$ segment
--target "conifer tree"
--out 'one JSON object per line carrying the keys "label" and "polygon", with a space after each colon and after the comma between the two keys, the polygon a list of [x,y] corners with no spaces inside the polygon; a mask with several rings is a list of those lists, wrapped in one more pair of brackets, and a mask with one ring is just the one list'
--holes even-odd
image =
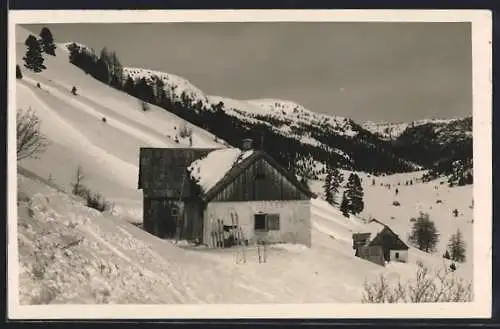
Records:
{"label": "conifer tree", "polygon": [[155,80],[155,99],[157,104],[163,104],[163,103],[167,97],[165,90],[165,86],[164,81],[160,78],[157,77]]}
{"label": "conifer tree", "polygon": [[135,82],[129,74],[125,82],[123,89],[125,92],[133,96],[135,96]]}
{"label": "conifer tree", "polygon": [[136,84],[136,89],[135,87],[136,93],[136,97],[137,97],[144,101],[148,103],[155,103],[153,87],[148,83],[144,77],[140,79],[139,79],[137,83]]}
{"label": "conifer tree", "polygon": [[16,79],[22,79],[23,77],[21,70],[19,65],[16,65]]}
{"label": "conifer tree", "polygon": [[41,39],[40,38],[40,42],[42,49],[42,51],[46,53],[51,55],[56,56],[55,52],[56,46],[54,43],[54,40],[51,32],[47,27],[43,27],[39,35]]}
{"label": "conifer tree", "polygon": [[431,252],[435,250],[435,247],[439,240],[439,235],[435,226],[434,222],[430,219],[429,215],[421,212],[419,216],[416,220],[413,225],[409,238],[409,242],[416,247],[421,250],[427,252]]}
{"label": "conifer tree", "polygon": [[106,47],[104,47],[101,51],[98,59],[95,66],[95,72],[94,76],[103,83],[110,84],[111,81],[110,76],[111,78],[110,69],[110,57]]}
{"label": "conifer tree", "polygon": [[343,182],[344,178],[343,174],[336,168],[334,168],[332,172],[332,177],[331,188],[333,196],[334,204],[337,204],[336,200],[341,186]]}
{"label": "conifer tree", "polygon": [[450,259],[457,262],[464,262],[466,258],[465,251],[466,251],[465,244],[461,231],[457,229],[456,233],[452,235],[450,239],[448,244],[448,248],[447,252],[449,252]]}
{"label": "conifer tree", "polygon": [[40,44],[34,35],[29,35],[25,42],[25,44],[28,48],[26,53],[23,59],[25,62],[24,66],[29,69],[34,71],[34,72],[38,73],[46,68],[44,64],[43,65],[44,59],[42,56],[42,52]]}
{"label": "conifer tree", "polygon": [[333,204],[333,196],[331,187],[332,177],[333,179],[333,174],[331,169],[328,169],[323,187],[325,196],[325,200],[330,204]]}
{"label": "conifer tree", "polygon": [[110,85],[120,90],[123,86],[123,68],[116,54],[117,53],[113,51],[109,57],[109,67],[110,81]]}
{"label": "conifer tree", "polygon": [[361,182],[358,175],[354,173],[350,173],[346,187],[346,195],[348,203],[348,208],[351,213],[356,215],[362,212],[364,208],[364,204],[363,199],[364,194],[363,189],[361,185]]}
{"label": "conifer tree", "polygon": [[341,203],[340,208],[340,210],[345,217],[349,217],[349,201],[346,195],[346,192],[344,192]]}

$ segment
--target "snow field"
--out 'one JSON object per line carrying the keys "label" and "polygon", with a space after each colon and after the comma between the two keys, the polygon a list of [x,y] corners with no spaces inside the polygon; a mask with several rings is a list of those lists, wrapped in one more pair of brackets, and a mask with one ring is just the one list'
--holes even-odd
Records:
{"label": "snow field", "polygon": [[[422,172],[410,173],[376,177],[365,173],[358,173],[362,181],[365,207],[358,220],[352,216],[348,219],[338,212],[336,217],[345,219],[343,223],[349,223],[349,228],[344,234],[344,240],[348,241],[349,230],[355,232],[373,232],[372,224],[363,224],[363,220],[375,219],[387,225],[400,236],[403,241],[407,242],[413,223],[410,219],[418,217],[420,212],[427,213],[435,224],[440,235],[436,252],[432,254],[423,253],[415,249],[410,249],[410,262],[415,264],[418,259],[424,259],[427,263],[442,267],[443,260],[441,256],[445,251],[450,237],[458,229],[462,232],[466,247],[466,263],[459,265],[459,273],[472,280],[473,259],[473,225],[472,221],[473,211],[470,206],[472,199],[472,186],[454,187],[450,188],[445,184],[441,185],[439,180],[426,183],[417,182],[417,178],[421,178]],[[319,195],[323,195],[323,181],[312,181],[310,185],[312,190]],[[344,180],[346,182],[350,172],[343,170]],[[459,210],[459,215],[455,218],[451,212],[455,209]],[[413,185],[406,186],[406,181],[413,180]],[[401,204],[395,207],[392,201],[397,201]],[[324,204],[323,209],[327,209],[328,204],[322,200]],[[386,184],[391,184],[391,189],[386,188]],[[376,185],[371,185],[374,178]],[[399,194],[394,194],[397,187]],[[335,232],[339,233],[339,229],[335,228]],[[314,214],[316,208],[312,208]],[[315,216],[315,222],[319,221]],[[440,204],[435,202],[441,200]],[[330,218],[336,216],[331,214]]]}

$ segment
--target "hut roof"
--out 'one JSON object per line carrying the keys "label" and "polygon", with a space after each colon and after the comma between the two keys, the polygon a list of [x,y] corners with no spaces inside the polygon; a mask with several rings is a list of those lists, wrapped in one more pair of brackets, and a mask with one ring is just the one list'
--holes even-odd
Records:
{"label": "hut roof", "polygon": [[[139,189],[158,190],[180,190],[183,182],[183,176],[186,172],[187,166],[194,161],[203,157],[212,151],[217,149],[211,148],[140,148],[138,187]],[[184,196],[189,196],[189,190],[186,188]]]}
{"label": "hut roof", "polygon": [[[183,175],[188,174],[190,181],[198,184],[202,192],[200,197],[207,202],[232,181],[245,169],[259,159],[264,159],[275,168],[293,184],[311,198],[317,196],[291,173],[284,168],[275,160],[265,152],[253,150],[242,152],[238,149],[233,148],[229,149],[164,148],[141,148],[140,152],[139,179],[138,189],[167,189],[180,190]],[[184,194],[185,198],[190,196],[188,190]]]}
{"label": "hut roof", "polygon": [[[398,249],[403,250],[409,249],[406,243],[403,242],[397,233],[392,230],[389,226],[374,218],[369,224],[366,224],[366,230],[366,234],[370,234],[370,239],[369,237],[368,245],[377,245],[381,240],[381,235],[389,235],[394,237],[397,242]],[[360,239],[361,234],[365,233],[357,232],[359,233],[353,234],[353,243],[356,238]]]}

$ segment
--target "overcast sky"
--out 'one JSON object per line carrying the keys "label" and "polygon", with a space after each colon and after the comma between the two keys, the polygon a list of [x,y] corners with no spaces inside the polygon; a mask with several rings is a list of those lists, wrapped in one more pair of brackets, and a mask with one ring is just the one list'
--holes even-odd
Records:
{"label": "overcast sky", "polygon": [[[168,24],[48,24],[57,42],[77,41],[99,50],[104,46],[116,52],[124,65],[156,69],[183,76],[207,93],[239,99],[276,98],[294,101],[313,111],[350,117],[357,121],[378,120],[397,122],[433,117],[442,118],[472,115],[472,64],[470,23],[172,23]],[[38,35],[40,25],[25,26]]]}

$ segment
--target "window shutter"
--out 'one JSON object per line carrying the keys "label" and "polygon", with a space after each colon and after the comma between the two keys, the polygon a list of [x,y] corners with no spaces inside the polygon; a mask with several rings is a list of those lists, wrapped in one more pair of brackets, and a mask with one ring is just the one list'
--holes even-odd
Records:
{"label": "window shutter", "polygon": [[268,229],[271,230],[279,231],[280,229],[280,221],[279,214],[269,214],[268,213],[267,218]]}

